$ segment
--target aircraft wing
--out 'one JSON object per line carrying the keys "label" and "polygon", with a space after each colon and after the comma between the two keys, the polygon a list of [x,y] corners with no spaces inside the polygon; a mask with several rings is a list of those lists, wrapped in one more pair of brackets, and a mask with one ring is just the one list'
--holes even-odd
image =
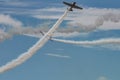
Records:
{"label": "aircraft wing", "polygon": [[74,6],[74,8],[79,9],[83,9],[83,8],[78,6]]}
{"label": "aircraft wing", "polygon": [[62,2],[65,4],[69,6],[72,6],[72,4],[66,2]]}

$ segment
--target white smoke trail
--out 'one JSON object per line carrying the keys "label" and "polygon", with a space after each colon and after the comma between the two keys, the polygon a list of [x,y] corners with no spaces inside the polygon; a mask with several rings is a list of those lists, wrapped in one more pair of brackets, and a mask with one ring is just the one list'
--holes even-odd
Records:
{"label": "white smoke trail", "polygon": [[1,68],[0,66],[0,73],[2,73],[15,67],[21,64],[31,57],[33,56],[31,55],[33,55],[47,42],[53,34],[55,30],[59,27],[60,23],[62,22],[64,18],[67,14],[69,12],[67,9],[65,12],[58,20],[48,32],[34,45],[29,49],[27,49],[29,50],[18,57],[18,58],[13,60],[5,65],[4,64]]}
{"label": "white smoke trail", "polygon": [[57,54],[48,53],[48,54],[45,55],[56,57],[62,58],[66,58],[67,59],[72,57],[68,56]]}
{"label": "white smoke trail", "polygon": [[120,44],[120,38],[113,39],[115,38],[111,39],[113,38],[109,38],[107,39],[103,39],[90,41],[75,41],[67,40],[55,39],[51,39],[58,42],[68,43],[69,44],[83,45],[94,45],[92,46],[96,45],[100,45],[111,44]]}

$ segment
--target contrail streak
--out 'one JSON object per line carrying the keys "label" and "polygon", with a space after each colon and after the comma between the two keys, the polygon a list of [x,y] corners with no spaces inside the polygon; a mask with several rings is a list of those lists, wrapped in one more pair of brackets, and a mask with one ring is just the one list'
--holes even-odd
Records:
{"label": "contrail streak", "polygon": [[120,44],[120,38],[114,38],[116,39],[112,38],[114,39],[110,38],[106,39],[102,39],[90,41],[76,41],[68,40],[64,40],[52,38],[53,41],[61,42],[69,44],[83,45],[94,45],[92,46],[97,45],[111,44]]}
{"label": "contrail streak", "polygon": [[55,30],[59,27],[60,23],[62,22],[64,18],[67,14],[69,12],[67,9],[64,13],[57,21],[53,26],[40,40],[34,45],[29,49],[28,50],[28,51],[19,56],[17,59],[12,60],[12,61],[7,63],[7,64],[2,66],[1,68],[0,66],[0,73],[2,73],[15,67],[21,64],[31,57],[33,56],[31,55],[33,55],[47,42],[53,34]]}
{"label": "contrail streak", "polygon": [[56,57],[63,58],[67,58],[65,59],[70,58],[72,57],[68,56],[57,54],[56,54],[49,53],[45,55]]}

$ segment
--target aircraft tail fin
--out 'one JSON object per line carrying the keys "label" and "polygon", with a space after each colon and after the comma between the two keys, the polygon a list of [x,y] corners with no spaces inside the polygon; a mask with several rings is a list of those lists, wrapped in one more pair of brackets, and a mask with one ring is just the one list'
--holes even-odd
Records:
{"label": "aircraft tail fin", "polygon": [[71,8],[66,8],[70,11],[73,11],[73,9]]}

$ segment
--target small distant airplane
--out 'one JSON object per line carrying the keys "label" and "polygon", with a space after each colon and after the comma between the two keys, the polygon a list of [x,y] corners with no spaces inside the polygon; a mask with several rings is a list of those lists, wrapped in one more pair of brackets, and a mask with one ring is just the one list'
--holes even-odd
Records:
{"label": "small distant airplane", "polygon": [[40,31],[40,32],[44,37],[44,32]]}
{"label": "small distant airplane", "polygon": [[[43,36],[46,34],[42,31],[39,32],[43,35],[41,36]],[[53,41],[51,36],[50,39],[52,41]]]}
{"label": "small distant airplane", "polygon": [[82,10],[83,8],[76,5],[76,2],[71,3],[73,4],[66,2],[63,1],[64,4],[69,6],[71,7],[67,10],[72,11],[73,11],[73,8],[80,9]]}

